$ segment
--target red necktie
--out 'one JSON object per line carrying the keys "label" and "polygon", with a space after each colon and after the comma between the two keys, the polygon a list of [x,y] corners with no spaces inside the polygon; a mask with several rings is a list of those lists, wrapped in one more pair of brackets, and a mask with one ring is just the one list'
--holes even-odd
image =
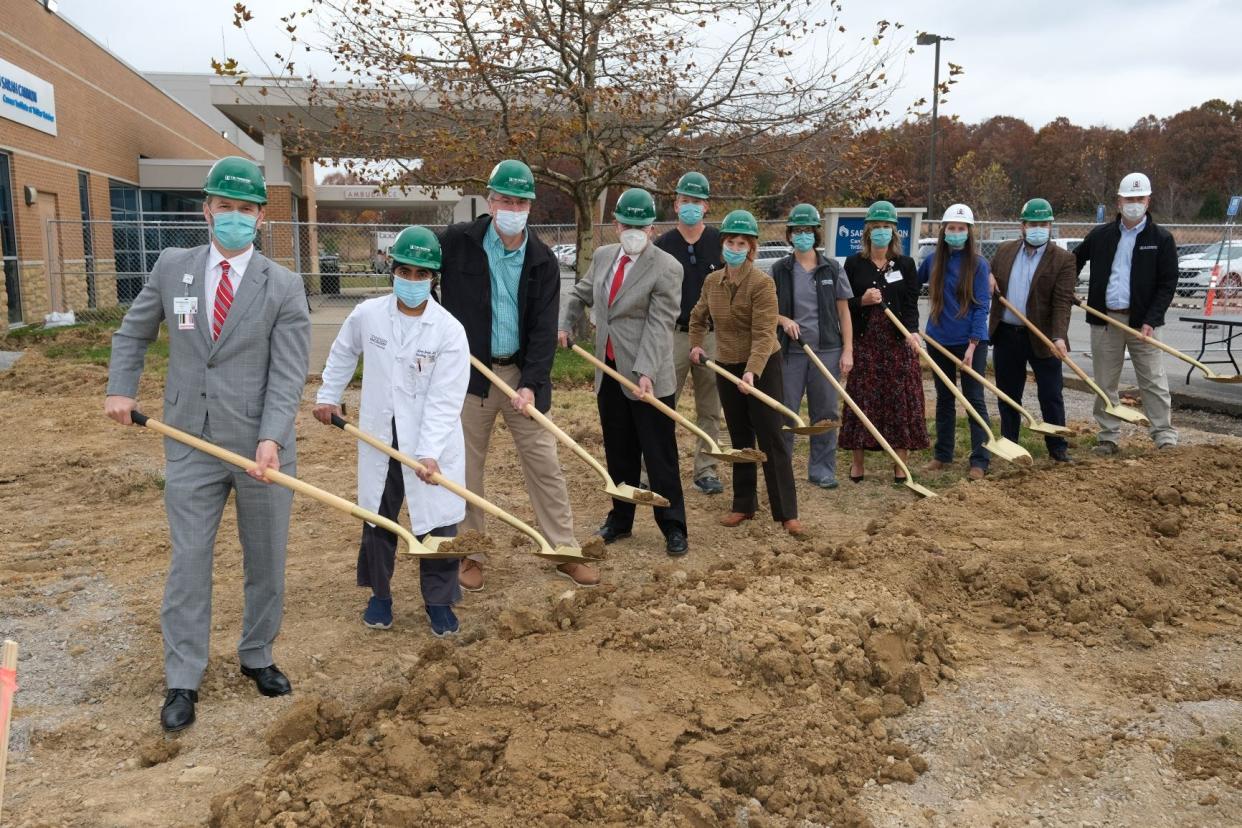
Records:
{"label": "red necktie", "polygon": [[[613,303],[618,292],[623,282],[625,269],[630,261],[629,255],[623,254],[620,259],[610,287],[608,302],[609,306]],[[615,357],[610,336],[606,343],[606,357],[615,362]]]}
{"label": "red necktie", "polygon": [[212,324],[212,335],[213,341],[218,339],[230,308],[233,300],[233,290],[229,276],[230,268],[228,261],[224,259],[221,263],[222,274],[216,293]]}

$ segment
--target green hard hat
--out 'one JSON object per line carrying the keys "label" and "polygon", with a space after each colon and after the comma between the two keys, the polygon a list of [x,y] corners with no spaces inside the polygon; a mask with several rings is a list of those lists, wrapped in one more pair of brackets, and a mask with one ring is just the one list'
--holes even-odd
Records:
{"label": "green hard hat", "polygon": [[488,189],[500,194],[531,200],[535,199],[535,185],[534,176],[529,166],[521,161],[512,159],[499,162],[490,173],[487,185]]}
{"label": "green hard hat", "polygon": [[746,235],[758,238],[759,230],[755,217],[748,211],[739,209],[733,211],[726,215],[720,226],[720,234],[725,235]]}
{"label": "green hard hat", "polygon": [[1051,205],[1046,199],[1040,198],[1034,198],[1027,201],[1023,207],[1020,215],[1021,221],[1036,222],[1050,222],[1054,220],[1054,213]]}
{"label": "green hard hat", "polygon": [[881,200],[874,203],[870,206],[865,217],[865,221],[870,222],[887,222],[896,224],[898,220],[897,212],[894,206],[891,202]]}
{"label": "green hard hat", "polygon": [[400,232],[390,248],[389,254],[394,261],[415,267],[439,272],[442,262],[441,248],[437,237],[431,230],[421,226],[409,226]]}
{"label": "green hard hat", "polygon": [[802,203],[795,206],[791,211],[786,224],[791,227],[820,227],[822,223],[820,215],[817,209],[812,205],[808,203]]}
{"label": "green hard hat", "polygon": [[710,188],[708,180],[702,173],[691,171],[681,176],[676,185],[675,193],[705,200],[710,198]]}
{"label": "green hard hat", "polygon": [[616,220],[622,224],[637,227],[644,227],[652,225],[656,218],[656,210],[654,200],[649,192],[640,188],[630,188],[623,192],[617,200],[613,215]]}
{"label": "green hard hat", "polygon": [[206,194],[256,203],[261,205],[267,203],[267,194],[263,175],[259,167],[251,160],[235,156],[229,156],[221,159],[214,163],[208,173],[203,189]]}

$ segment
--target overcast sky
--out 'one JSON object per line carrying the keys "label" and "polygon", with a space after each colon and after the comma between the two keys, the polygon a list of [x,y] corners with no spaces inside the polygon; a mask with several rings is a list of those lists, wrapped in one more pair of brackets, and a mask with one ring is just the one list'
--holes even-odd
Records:
{"label": "overcast sky", "polygon": [[[906,24],[905,35],[921,29],[956,39],[942,45],[942,61],[962,64],[966,70],[941,111],[972,123],[1000,114],[1019,116],[1037,127],[1062,114],[1080,125],[1103,125],[1126,128],[1145,115],[1167,116],[1214,97],[1232,101],[1242,97],[1242,2],[1236,0],[1001,0],[974,2],[911,0],[844,0],[843,22],[851,34],[870,30],[878,16]],[[233,0],[59,0],[59,12],[140,71],[210,71],[210,59],[227,54],[252,71],[262,71],[259,53],[268,59],[285,45],[278,16],[309,5],[305,0],[248,0],[255,18],[243,33],[231,25]],[[917,98],[930,95],[934,48],[921,46],[906,60],[892,109],[899,112]]]}

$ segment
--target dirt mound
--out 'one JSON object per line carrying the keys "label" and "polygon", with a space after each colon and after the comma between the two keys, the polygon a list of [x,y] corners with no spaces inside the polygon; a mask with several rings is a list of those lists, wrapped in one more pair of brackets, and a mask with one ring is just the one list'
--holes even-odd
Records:
{"label": "dirt mound", "polygon": [[784,540],[779,548],[757,549],[741,561],[698,571],[664,565],[646,585],[560,593],[543,608],[504,610],[492,630],[471,646],[429,645],[401,684],[385,686],[349,717],[347,733],[331,738],[341,713],[314,699],[292,712],[269,743],[279,754],[262,776],[213,802],[212,825],[276,824],[298,813],[300,824],[457,825],[468,822],[566,825],[578,823],[637,824],[671,812],[683,824],[709,826],[745,817],[751,825],[782,825],[806,818],[846,825],[866,822],[848,803],[866,781],[913,781],[927,764],[906,745],[892,740],[884,720],[918,704],[953,661],[947,639],[909,600],[829,574],[811,546]]}
{"label": "dirt mound", "polygon": [[865,562],[889,570],[925,608],[961,619],[982,617],[989,622],[1086,641],[1122,640],[1141,647],[1152,646],[1174,626],[1188,619],[1242,615],[1242,542],[1238,533],[1242,502],[1235,496],[1242,481],[1242,450],[1202,446],[1146,455],[1120,462],[1087,462],[1073,467],[1041,470],[981,484],[959,485],[938,499],[920,502],[883,525],[872,523],[867,537],[841,547],[836,554],[858,566]]}

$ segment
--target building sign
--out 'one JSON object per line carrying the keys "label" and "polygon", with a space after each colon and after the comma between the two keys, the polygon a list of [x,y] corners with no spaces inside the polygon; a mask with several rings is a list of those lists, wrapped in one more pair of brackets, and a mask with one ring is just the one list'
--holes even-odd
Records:
{"label": "building sign", "polygon": [[379,194],[378,188],[371,186],[364,186],[360,187],[348,187],[343,190],[343,198],[347,200],[367,200],[376,198]]}
{"label": "building sign", "polygon": [[[862,251],[862,236],[865,220],[864,216],[849,217],[843,216],[839,217],[833,256],[843,258]],[[902,249],[908,256],[912,250],[910,242],[912,220],[911,216],[899,216],[897,224],[897,231]]]}
{"label": "building sign", "polygon": [[57,135],[54,89],[52,85],[11,63],[0,59],[0,116],[52,135]]}

